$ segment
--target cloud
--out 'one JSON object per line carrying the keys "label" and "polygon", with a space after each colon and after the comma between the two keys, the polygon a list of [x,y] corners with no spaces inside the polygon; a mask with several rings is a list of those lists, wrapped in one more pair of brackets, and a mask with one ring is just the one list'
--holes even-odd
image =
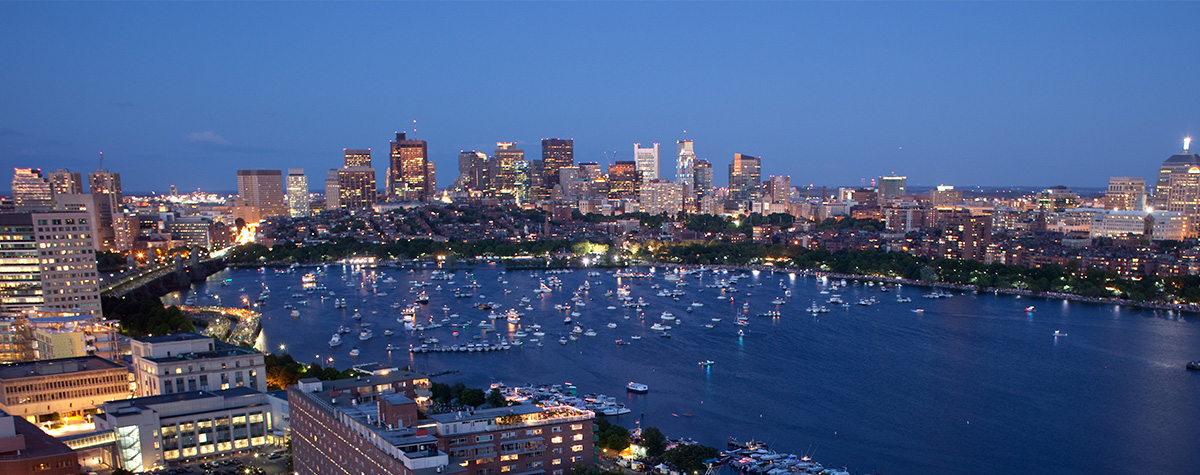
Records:
{"label": "cloud", "polygon": [[231,145],[231,142],[218,134],[210,130],[200,132],[194,132],[184,135],[184,140],[188,142],[221,145]]}

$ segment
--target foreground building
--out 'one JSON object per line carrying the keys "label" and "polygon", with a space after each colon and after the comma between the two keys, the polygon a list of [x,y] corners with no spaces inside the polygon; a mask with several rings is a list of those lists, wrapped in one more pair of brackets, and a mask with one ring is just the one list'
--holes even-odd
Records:
{"label": "foreground building", "polygon": [[80,468],[75,451],[63,443],[24,420],[0,411],[0,473],[7,475],[74,475],[80,473]]}
{"label": "foreground building", "polygon": [[251,449],[285,443],[288,428],[286,400],[245,387],[219,391],[198,391],[107,402],[101,405],[102,413],[96,417],[96,430],[115,432],[117,466],[137,472],[177,462],[184,463],[199,458],[225,454],[245,453]]}
{"label": "foreground building", "polygon": [[264,355],[256,351],[222,342],[193,333],[183,333],[135,340],[131,342],[132,357],[135,370],[136,392],[137,396],[147,396],[207,390],[211,391],[243,387],[264,391],[267,387]]}
{"label": "foreground building", "polygon": [[0,409],[9,414],[38,422],[53,414],[70,416],[93,408],[106,401],[130,397],[128,371],[124,366],[96,356],[82,357],[20,363],[0,367]]}
{"label": "foreground building", "polygon": [[568,406],[545,408],[526,403],[525,405],[432,415],[440,447],[472,475],[547,473],[553,475],[563,475],[571,472],[574,466],[591,465],[593,450],[593,412]]}
{"label": "foreground building", "polygon": [[0,273],[4,278],[0,285],[0,315],[16,315],[24,312],[39,311],[100,316],[101,312],[93,235],[93,223],[87,212],[47,212],[43,213],[0,213],[0,241],[4,242],[4,259],[0,261]]}

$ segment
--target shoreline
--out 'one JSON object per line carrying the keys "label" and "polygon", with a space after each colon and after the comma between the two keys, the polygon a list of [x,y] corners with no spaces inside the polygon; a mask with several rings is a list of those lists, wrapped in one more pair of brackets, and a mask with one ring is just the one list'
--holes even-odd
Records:
{"label": "shoreline", "polygon": [[[692,270],[701,269],[713,269],[795,273],[814,277],[827,276],[832,278],[908,285],[929,288],[951,289],[980,294],[987,293],[1037,298],[1047,300],[1063,300],[1100,305],[1126,306],[1152,310],[1163,310],[1184,313],[1200,314],[1200,305],[1184,304],[1175,304],[1152,301],[1138,301],[1115,298],[1086,297],[1076,294],[1049,292],[1038,292],[1016,289],[1003,289],[991,287],[981,289],[974,285],[939,282],[932,283],[895,277],[884,277],[867,275],[847,274],[806,269],[782,268],[772,266],[747,264],[743,265],[720,264],[716,265],[698,265],[640,261],[623,266],[591,266],[583,267],[575,266],[535,268],[505,266],[505,270],[528,271],[559,269],[616,269],[635,266],[675,268]],[[289,267],[293,265],[279,262],[268,262],[264,263],[248,263],[228,264],[227,268],[272,268]],[[424,269],[424,267],[399,264],[392,262],[380,261],[373,266],[398,269]],[[486,260],[481,263],[457,263],[450,268],[457,270],[462,270],[490,265]],[[337,260],[333,262],[294,264],[298,267],[315,267],[336,264]],[[436,260],[421,260],[422,264],[436,262]],[[496,264],[504,265],[497,259]]]}

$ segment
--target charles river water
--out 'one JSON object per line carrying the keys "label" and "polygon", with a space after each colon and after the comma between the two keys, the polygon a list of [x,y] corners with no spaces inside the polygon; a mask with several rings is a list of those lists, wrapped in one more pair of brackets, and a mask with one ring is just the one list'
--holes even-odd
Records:
{"label": "charles river water", "polygon": [[[283,348],[301,362],[330,361],[340,368],[370,361],[430,373],[456,371],[433,380],[484,388],[496,381],[509,385],[574,383],[581,392],[613,395],[633,410],[615,421],[630,428],[655,426],[671,437],[686,437],[723,449],[728,438],[763,440],[780,452],[807,453],[826,466],[846,466],[854,473],[1196,473],[1200,466],[1200,371],[1185,371],[1186,361],[1200,359],[1200,316],[1086,303],[955,292],[949,299],[922,298],[928,289],[909,286],[889,290],[854,282],[837,291],[850,307],[829,304],[822,279],[796,274],[746,271],[731,294],[706,286],[744,272],[682,277],[685,287],[666,280],[661,266],[653,278],[620,278],[634,297],[645,298],[644,318],[605,293],[616,289],[619,281],[606,269],[556,274],[563,284],[548,294],[533,293],[548,274],[486,266],[452,272],[454,281],[432,280],[432,270],[360,269],[330,264],[316,281],[327,289],[309,294],[302,289],[302,276],[319,268],[305,267],[284,275],[270,269],[229,269],[193,287],[197,304],[238,306],[244,296],[253,302],[265,285],[272,294],[262,306],[263,330],[259,343],[271,352]],[[473,307],[480,302],[496,302],[500,310],[519,307],[523,326],[542,325],[544,346],[529,340],[512,350],[484,353],[408,353],[407,347],[432,336],[444,344],[471,343],[489,312]],[[599,334],[562,345],[558,340],[571,330],[555,305],[566,304],[586,279],[590,283],[575,321]],[[411,304],[422,290],[429,298],[416,317],[426,324],[459,314],[439,329],[406,332],[392,303]],[[668,339],[649,329],[665,310],[679,317]],[[494,342],[518,329],[500,319],[482,341]],[[352,329],[342,346],[331,350],[328,340],[341,325]],[[475,281],[480,285],[471,298],[455,298],[454,290]],[[647,395],[626,393],[630,380],[650,385]],[[679,299],[658,296],[655,286],[686,291]],[[371,323],[374,339],[358,341],[361,323]],[[831,311],[814,316],[804,310],[815,301]],[[856,302],[873,296],[879,303],[864,307]],[[785,306],[770,303],[791,290]],[[336,309],[334,298],[346,298],[347,309]],[[780,318],[757,316],[778,307]],[[163,299],[171,304],[186,296],[175,293]],[[749,320],[747,327],[734,325],[738,314]],[[295,305],[301,314],[294,318],[284,305]],[[529,296],[531,311],[518,301]],[[414,290],[411,281],[431,284]],[[405,350],[387,351],[389,343]],[[713,360],[707,369],[697,362]]]}

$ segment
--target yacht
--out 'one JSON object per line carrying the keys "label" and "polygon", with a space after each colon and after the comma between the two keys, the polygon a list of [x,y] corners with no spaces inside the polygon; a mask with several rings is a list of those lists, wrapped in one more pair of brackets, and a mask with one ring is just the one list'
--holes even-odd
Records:
{"label": "yacht", "polygon": [[1067,336],[1067,333],[1063,332],[1059,330],[1055,330],[1053,334],[1053,335],[1055,338],[1060,337]]}
{"label": "yacht", "polygon": [[360,333],[359,337],[360,341],[367,341],[373,337],[373,332],[368,328],[364,328]]}
{"label": "yacht", "polygon": [[340,333],[334,333],[329,343],[330,348],[340,346],[342,343]]}
{"label": "yacht", "polygon": [[597,332],[596,331],[592,329],[588,329],[583,333],[584,335],[589,337],[593,337],[597,336]]}
{"label": "yacht", "polygon": [[628,391],[634,393],[643,394],[647,393],[649,389],[647,385],[645,384],[633,382],[629,382],[626,387]]}
{"label": "yacht", "polygon": [[699,366],[707,367],[712,366],[715,362],[712,360],[706,360],[698,363]]}
{"label": "yacht", "polygon": [[607,324],[607,327],[610,329],[614,329],[618,326],[616,325],[618,324],[611,322]]}
{"label": "yacht", "polygon": [[300,316],[300,312],[296,309],[292,309],[290,313],[291,316],[294,317],[298,317]]}
{"label": "yacht", "polygon": [[351,350],[349,354],[353,357],[356,357],[360,355],[360,350],[356,347]]}

